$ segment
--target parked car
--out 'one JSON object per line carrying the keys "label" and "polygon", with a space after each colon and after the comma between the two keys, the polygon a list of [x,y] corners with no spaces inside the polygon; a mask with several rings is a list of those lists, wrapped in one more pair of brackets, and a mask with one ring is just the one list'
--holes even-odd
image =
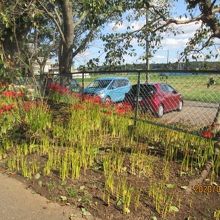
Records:
{"label": "parked car", "polygon": [[73,92],[81,92],[82,88],[76,79],[71,79],[70,84],[66,87],[68,88]]}
{"label": "parked car", "polygon": [[[183,107],[183,99],[181,94],[176,91],[173,87],[167,84],[163,83],[148,83],[144,84],[140,84],[139,96],[138,101],[140,107],[142,111],[150,110],[153,113],[158,117],[163,117],[164,113],[175,110],[181,111]],[[128,102],[134,107],[137,99],[137,84],[132,86],[131,90],[125,95],[125,101]]]}
{"label": "parked car", "polygon": [[55,78],[54,81],[60,84],[70,90],[70,91],[78,93],[81,92],[82,88],[76,79],[71,78],[73,77],[62,76],[62,78],[59,76]]}
{"label": "parked car", "polygon": [[119,102],[124,100],[126,92],[127,93],[128,93],[131,87],[130,81],[126,78],[122,77],[106,77],[102,78],[99,78],[95,80],[87,86],[84,90],[84,94],[92,95],[96,95],[100,97],[101,98],[103,102]]}

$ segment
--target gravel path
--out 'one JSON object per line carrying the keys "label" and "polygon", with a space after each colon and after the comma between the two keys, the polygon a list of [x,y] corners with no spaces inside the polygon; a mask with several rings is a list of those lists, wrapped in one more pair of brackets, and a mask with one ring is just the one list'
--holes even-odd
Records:
{"label": "gravel path", "polygon": [[76,220],[95,219],[91,216],[88,218],[83,218],[80,210],[76,208],[73,208],[69,206],[60,206],[59,204],[53,203],[49,201],[45,198],[31,191],[26,189],[24,184],[13,178],[11,178],[6,175],[0,173],[0,215],[0,219],[5,220],[68,220],[68,219],[72,220]]}

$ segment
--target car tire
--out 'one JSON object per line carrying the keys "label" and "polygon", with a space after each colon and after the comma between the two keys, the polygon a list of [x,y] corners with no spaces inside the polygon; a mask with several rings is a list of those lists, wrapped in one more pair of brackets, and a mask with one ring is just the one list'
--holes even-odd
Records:
{"label": "car tire", "polygon": [[107,104],[111,104],[112,102],[111,98],[108,96],[106,97],[104,102]]}
{"label": "car tire", "polygon": [[183,106],[183,102],[184,101],[180,100],[177,108],[177,111],[182,111]]}
{"label": "car tire", "polygon": [[160,104],[156,113],[156,115],[159,119],[160,118],[164,115],[164,108],[162,104]]}

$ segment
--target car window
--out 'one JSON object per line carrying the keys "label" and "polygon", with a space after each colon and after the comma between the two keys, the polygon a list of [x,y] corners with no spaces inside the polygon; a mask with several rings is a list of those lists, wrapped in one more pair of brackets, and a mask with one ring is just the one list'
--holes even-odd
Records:
{"label": "car window", "polygon": [[[140,96],[149,96],[155,93],[156,91],[156,89],[154,85],[152,85],[140,84]],[[133,85],[131,91],[132,94],[135,95],[137,94],[137,85]]]}
{"label": "car window", "polygon": [[118,81],[118,87],[122,87],[126,84],[124,84],[124,80],[120,79]]}
{"label": "car window", "polygon": [[166,84],[162,84],[161,87],[161,88],[164,92],[173,93],[174,91],[174,89],[170,86]]}
{"label": "car window", "polygon": [[165,84],[161,84],[160,86],[162,91],[165,92],[169,92],[169,91],[166,85]]}
{"label": "car window", "polygon": [[167,86],[167,90],[170,92],[174,92],[175,90],[175,89],[168,85],[165,86]]}
{"label": "car window", "polygon": [[111,80],[95,80],[95,81],[91,83],[88,87],[91,88],[106,88],[111,82]]}
{"label": "car window", "polygon": [[129,82],[129,81],[125,79],[121,79],[123,80],[120,80],[120,86],[128,86]]}
{"label": "car window", "polygon": [[116,87],[121,87],[128,86],[129,85],[129,81],[125,79],[117,79],[119,80],[115,80],[117,81],[116,85],[118,86]]}
{"label": "car window", "polygon": [[70,82],[71,86],[78,86],[78,84],[76,80],[73,80]]}
{"label": "car window", "polygon": [[110,89],[114,89],[118,87],[118,81],[116,80],[114,80],[110,88]]}

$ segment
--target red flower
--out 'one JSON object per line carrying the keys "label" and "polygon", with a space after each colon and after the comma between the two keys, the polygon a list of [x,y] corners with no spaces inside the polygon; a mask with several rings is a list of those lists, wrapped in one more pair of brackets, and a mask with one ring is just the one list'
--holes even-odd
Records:
{"label": "red flower", "polygon": [[210,139],[214,137],[214,134],[209,130],[204,130],[204,132],[203,130],[201,134],[202,136],[202,137]]}
{"label": "red flower", "polygon": [[78,110],[84,110],[86,108],[81,104],[75,104],[74,106],[73,104],[73,109]]}
{"label": "red flower", "polygon": [[61,85],[57,83],[51,83],[48,85],[48,89],[49,89],[55,92],[62,94],[66,94],[70,93],[69,89],[64,86]]}
{"label": "red flower", "polygon": [[13,98],[19,97],[23,97],[24,95],[24,93],[19,91],[18,92],[7,90],[9,91],[3,91],[2,94],[4,97]]}
{"label": "red flower", "polygon": [[2,105],[0,109],[0,114],[2,114],[6,112],[9,112],[14,109],[14,105],[12,104],[5,105],[7,104],[3,105]]}
{"label": "red flower", "polygon": [[84,100],[90,103],[97,104],[101,104],[102,102],[101,98],[98,96],[96,96],[84,95]]}
{"label": "red flower", "polygon": [[3,105],[1,108],[2,110],[6,112],[7,111],[11,111],[14,107],[14,105],[12,104],[8,104],[10,105]]}
{"label": "red flower", "polygon": [[122,104],[125,109],[129,112],[130,111],[132,111],[132,107],[130,103],[126,102],[123,102]]}
{"label": "red flower", "polygon": [[37,102],[30,101],[27,101],[23,102],[23,107],[24,111],[28,111],[27,112],[34,108],[35,108],[39,105],[38,104]]}
{"label": "red flower", "polygon": [[16,96],[19,97],[23,97],[25,94],[22,92],[20,91],[16,93]]}
{"label": "red flower", "polygon": [[10,91],[3,91],[2,94],[3,96],[8,97],[14,97],[15,93],[16,92]]}
{"label": "red flower", "polygon": [[112,113],[112,112],[107,110],[107,112],[105,109],[104,114],[109,115],[113,114]]}
{"label": "red flower", "polygon": [[116,104],[115,109],[116,113],[120,115],[123,115],[130,112],[132,109],[131,105],[128,103],[121,103],[117,105]]}

